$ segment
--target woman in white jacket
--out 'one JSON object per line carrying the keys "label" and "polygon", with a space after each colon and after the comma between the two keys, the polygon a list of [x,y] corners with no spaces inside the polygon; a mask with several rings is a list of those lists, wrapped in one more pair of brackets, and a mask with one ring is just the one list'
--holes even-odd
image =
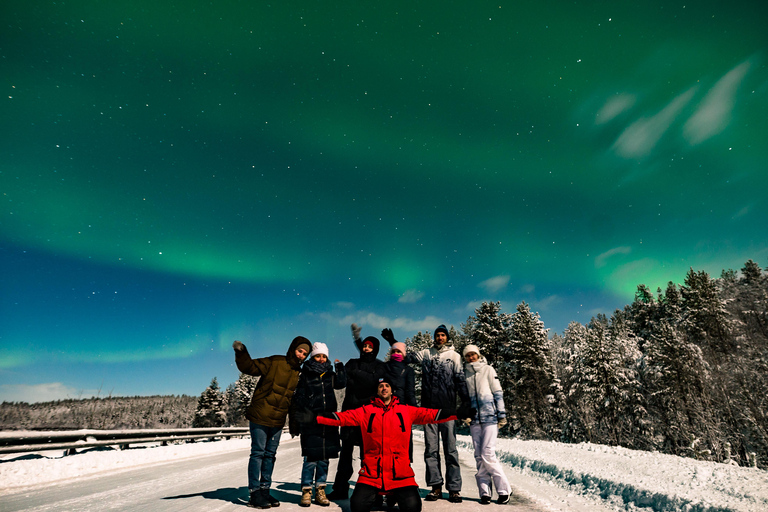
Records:
{"label": "woman in white jacket", "polygon": [[496,455],[495,447],[499,429],[507,423],[502,389],[495,369],[489,365],[477,346],[469,345],[463,349],[465,373],[471,404],[477,412],[470,425],[470,431],[473,441],[477,471],[476,480],[482,504],[490,504],[492,497],[492,483],[498,495],[497,503],[502,504],[508,503],[511,490],[509,482]]}

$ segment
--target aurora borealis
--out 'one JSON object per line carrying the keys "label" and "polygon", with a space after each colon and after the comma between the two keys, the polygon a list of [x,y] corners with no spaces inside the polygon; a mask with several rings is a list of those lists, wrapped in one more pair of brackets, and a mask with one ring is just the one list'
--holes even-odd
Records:
{"label": "aurora borealis", "polygon": [[0,179],[0,287],[0,400],[143,394],[199,394],[215,375],[223,385],[237,378],[230,343],[240,338],[257,357],[282,352],[296,334],[329,344],[332,359],[354,356],[348,324],[358,322],[367,336],[389,325],[401,339],[444,323],[459,327],[482,300],[499,300],[508,313],[525,300],[553,332],[630,303],[637,285],[660,286],[682,280],[689,267],[719,276],[721,269],[740,269],[748,258],[768,266],[768,146],[767,6],[755,1],[678,3],[538,2],[283,2],[49,2],[34,1],[3,5],[0,62],[3,80]]}

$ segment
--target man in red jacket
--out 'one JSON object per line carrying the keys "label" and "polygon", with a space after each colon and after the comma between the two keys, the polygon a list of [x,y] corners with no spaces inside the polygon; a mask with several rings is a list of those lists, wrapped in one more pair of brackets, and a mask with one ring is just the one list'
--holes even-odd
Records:
{"label": "man in red jacket", "polygon": [[412,424],[440,423],[457,419],[454,409],[428,409],[402,404],[392,393],[392,383],[385,378],[379,379],[377,394],[369,404],[351,410],[333,413],[325,413],[317,418],[317,423],[335,426],[358,426],[361,431],[364,451],[356,485],[350,500],[351,512],[369,512],[373,506],[378,494],[388,494],[388,506],[398,502],[401,512],[420,512],[422,504],[408,454]]}

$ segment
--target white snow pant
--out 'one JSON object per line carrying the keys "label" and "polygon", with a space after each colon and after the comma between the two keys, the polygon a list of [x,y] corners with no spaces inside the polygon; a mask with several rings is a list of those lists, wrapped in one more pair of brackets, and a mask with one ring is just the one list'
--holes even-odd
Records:
{"label": "white snow pant", "polygon": [[474,446],[474,457],[476,462],[477,472],[475,476],[480,497],[492,495],[491,482],[499,495],[510,495],[511,488],[502,466],[495,453],[495,447],[498,434],[498,427],[496,423],[484,424],[474,422],[469,426]]}

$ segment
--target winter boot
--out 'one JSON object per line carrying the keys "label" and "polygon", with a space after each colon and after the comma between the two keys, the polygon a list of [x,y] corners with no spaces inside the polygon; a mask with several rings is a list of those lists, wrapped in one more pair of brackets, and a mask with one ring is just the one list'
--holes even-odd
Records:
{"label": "winter boot", "polygon": [[270,491],[269,489],[262,489],[263,494],[264,492],[264,497],[265,499],[273,509],[280,506],[280,502],[275,498],[271,496]]}
{"label": "winter boot", "polygon": [[442,487],[441,485],[437,485],[432,487],[432,491],[429,492],[425,498],[426,501],[437,501],[437,500],[442,498]]}
{"label": "winter boot", "polygon": [[302,487],[302,494],[301,499],[299,505],[303,507],[308,507],[311,505],[312,497],[312,487]]}
{"label": "winter boot", "polygon": [[329,506],[330,502],[327,497],[325,491],[325,485],[317,486],[315,492],[314,503],[321,506]]}
{"label": "winter boot", "polygon": [[269,503],[264,497],[264,492],[260,489],[256,489],[250,493],[250,498],[248,504],[248,506],[252,508],[263,509],[267,509],[271,508]]}
{"label": "winter boot", "polygon": [[449,491],[449,499],[448,497],[449,502],[454,503],[462,503],[462,498],[459,491]]}

